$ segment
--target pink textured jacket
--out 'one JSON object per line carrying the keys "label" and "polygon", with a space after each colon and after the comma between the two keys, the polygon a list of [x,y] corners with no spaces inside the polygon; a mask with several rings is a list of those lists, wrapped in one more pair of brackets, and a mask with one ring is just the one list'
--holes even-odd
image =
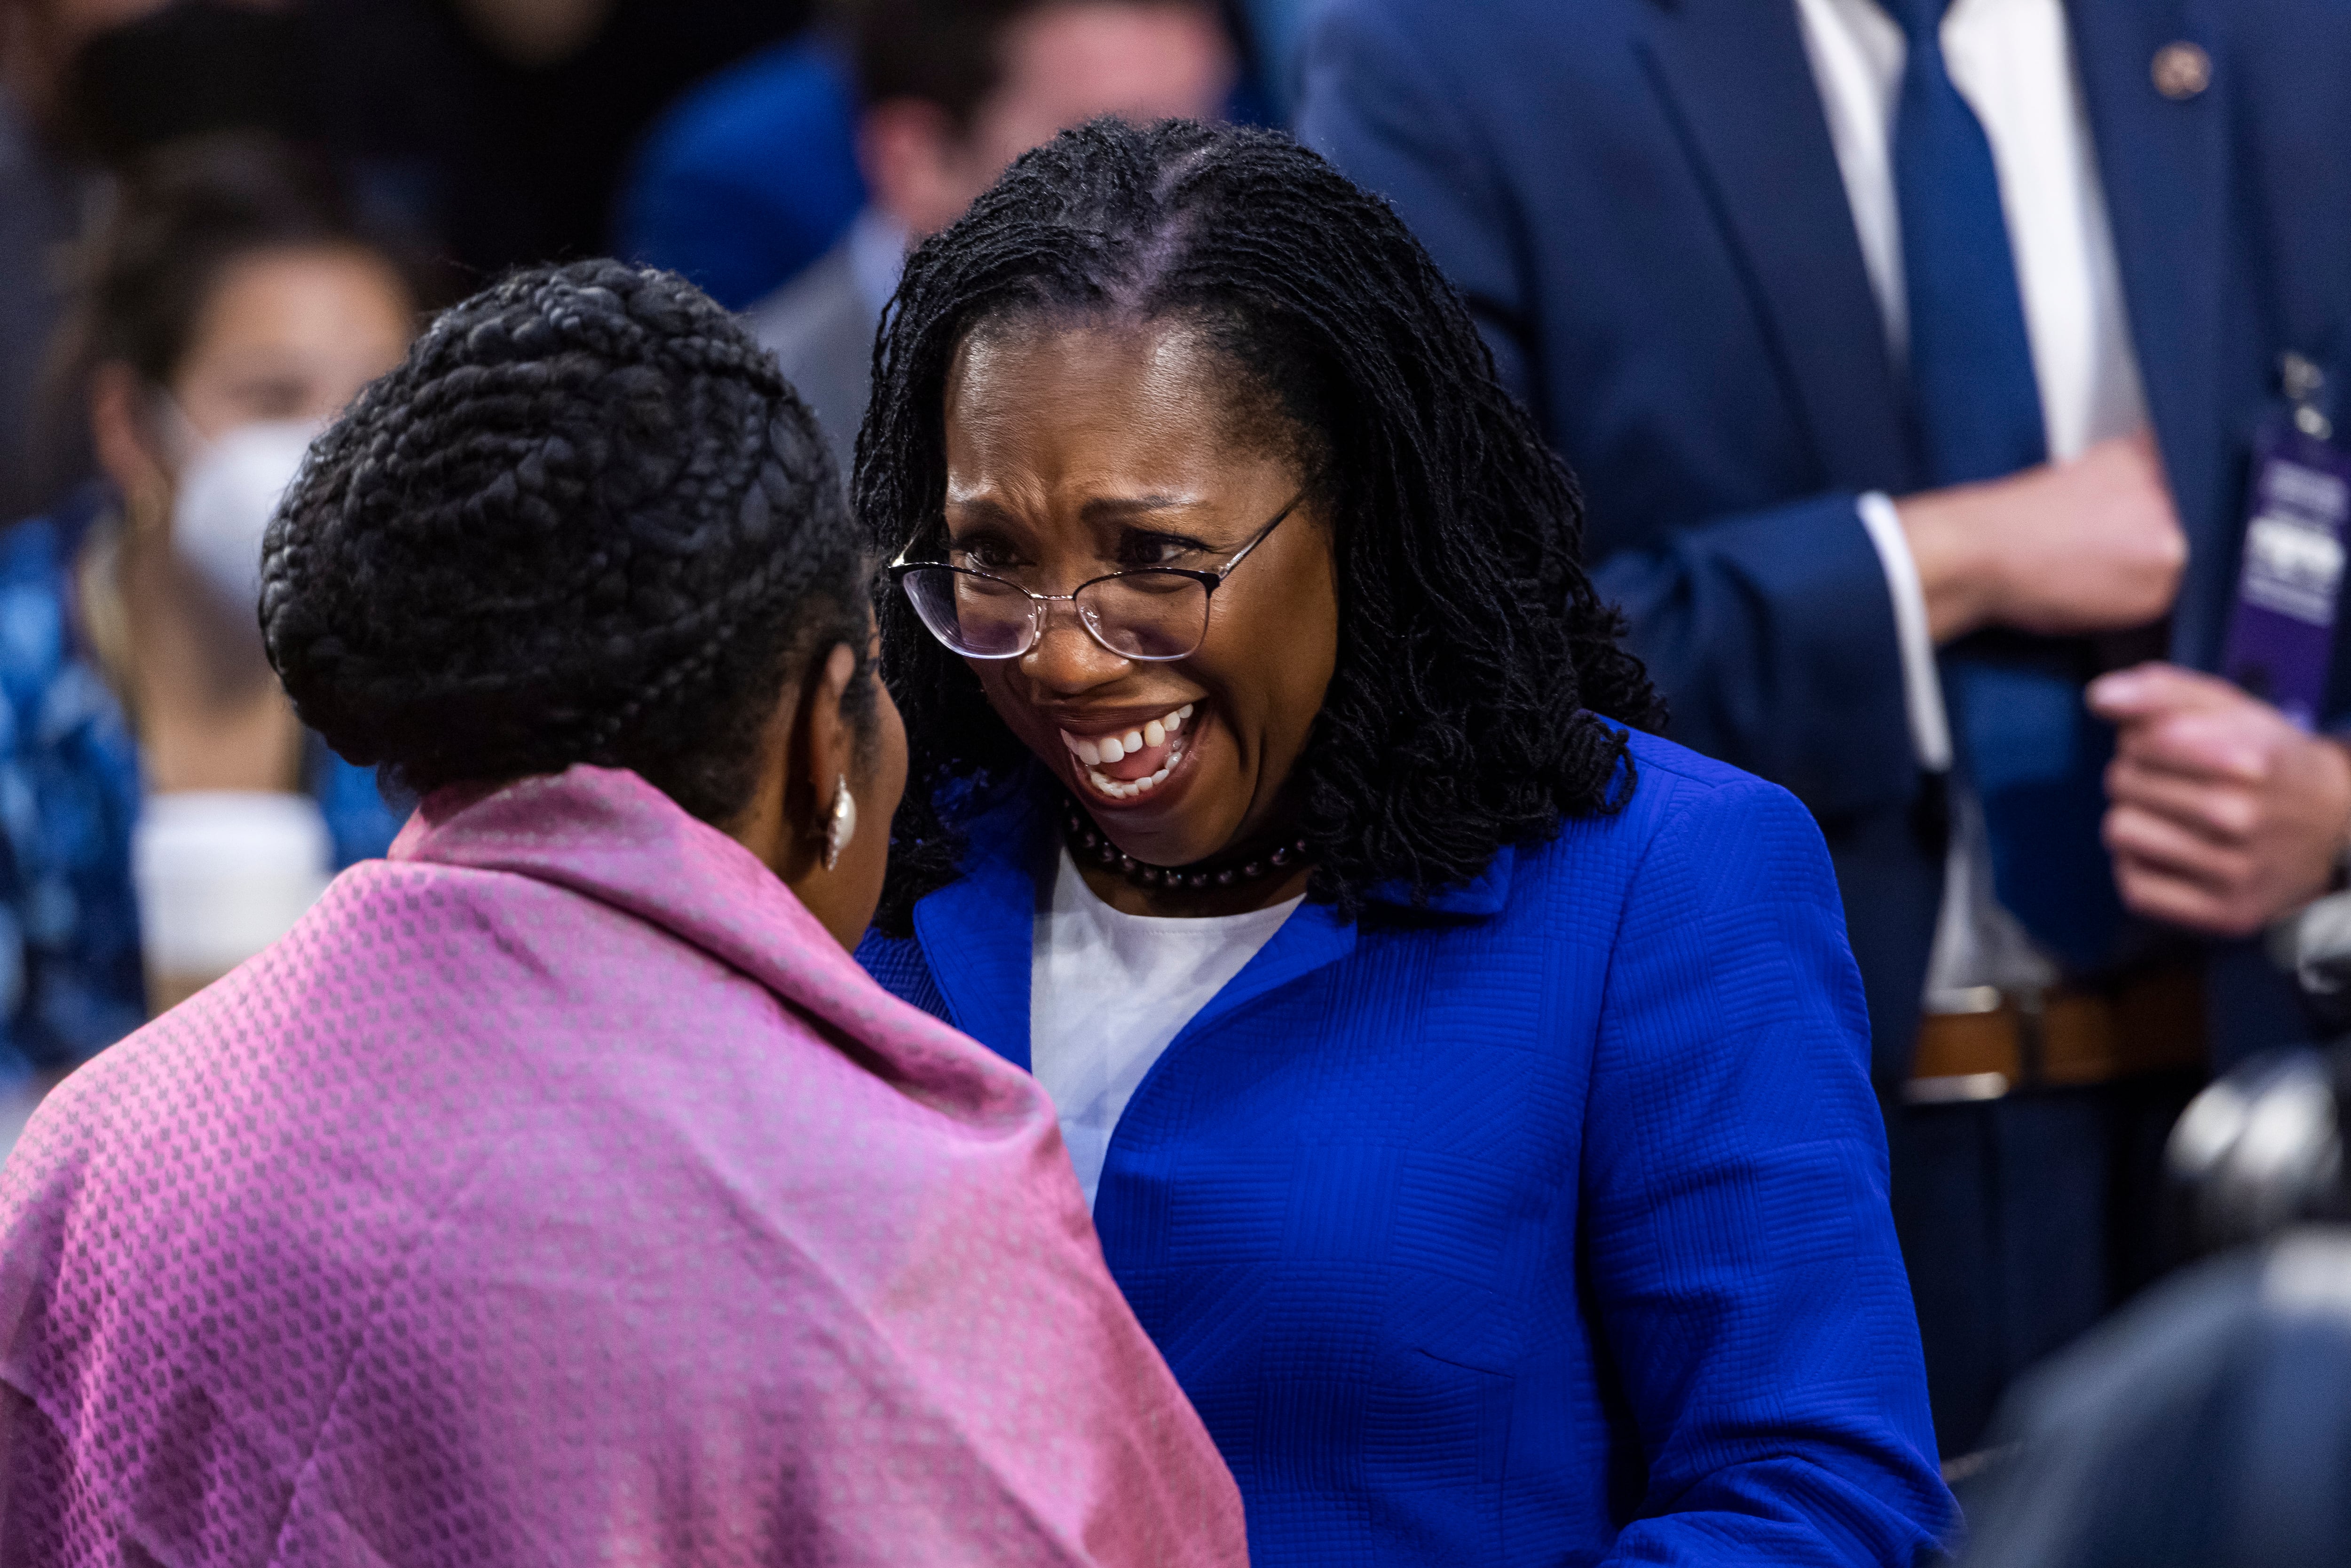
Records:
{"label": "pink textured jacket", "polygon": [[0,1176],[0,1563],[228,1564],[1240,1564],[1245,1555],[1238,1495],[1207,1436],[1107,1274],[1048,1103],[1028,1075],[877,988],[755,857],[630,774],[581,768],[482,796],[435,796],[382,861],[349,871],[285,941],[99,1059],[49,1099]]}

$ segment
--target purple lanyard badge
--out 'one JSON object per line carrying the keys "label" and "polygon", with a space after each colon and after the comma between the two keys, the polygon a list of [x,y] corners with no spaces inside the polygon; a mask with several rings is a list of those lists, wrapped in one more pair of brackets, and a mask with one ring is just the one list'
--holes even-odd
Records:
{"label": "purple lanyard badge", "polygon": [[2325,695],[2351,517],[2351,455],[2331,444],[2332,425],[2314,402],[2324,382],[2318,368],[2298,354],[2288,354],[2283,360],[2283,387],[2294,404],[2291,422],[2280,421],[2264,429],[2254,450],[2238,595],[2223,661],[2224,674],[2248,692],[2272,704],[2304,730],[2315,728]]}

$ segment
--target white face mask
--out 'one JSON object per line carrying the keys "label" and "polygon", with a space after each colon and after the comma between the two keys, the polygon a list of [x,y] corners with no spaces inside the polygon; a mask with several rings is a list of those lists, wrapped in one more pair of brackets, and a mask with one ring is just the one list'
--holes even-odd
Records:
{"label": "white face mask", "polygon": [[180,476],[171,521],[172,549],[229,603],[249,607],[257,604],[263,536],[280,501],[298,474],[309,444],[325,426],[321,421],[250,423],[195,445]]}

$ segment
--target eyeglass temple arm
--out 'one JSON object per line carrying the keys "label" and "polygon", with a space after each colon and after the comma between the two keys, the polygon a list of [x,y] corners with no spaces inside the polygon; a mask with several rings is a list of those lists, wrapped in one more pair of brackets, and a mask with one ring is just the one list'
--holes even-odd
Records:
{"label": "eyeglass temple arm", "polygon": [[1228,576],[1292,513],[1304,498],[1302,495],[1287,506],[1255,537],[1220,568],[1215,575],[1219,583]]}

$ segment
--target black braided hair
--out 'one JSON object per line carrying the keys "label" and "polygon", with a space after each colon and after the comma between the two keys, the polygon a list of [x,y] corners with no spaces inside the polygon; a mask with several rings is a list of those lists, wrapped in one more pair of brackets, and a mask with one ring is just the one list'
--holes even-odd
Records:
{"label": "black braided hair", "polygon": [[698,818],[723,825],[746,809],[758,775],[757,741],[799,659],[846,642],[865,657],[869,575],[833,467],[810,412],[736,320],[676,275],[593,260],[518,273],[441,315],[398,369],[369,388],[320,441],[265,538],[261,618],[267,653],[304,720],[350,762],[384,765],[412,790],[556,772],[577,761],[634,769]]}
{"label": "black braided hair", "polygon": [[[935,539],[944,528],[944,383],[956,350],[977,329],[1019,317],[1197,323],[1237,368],[1234,429],[1251,425],[1240,402],[1267,402],[1334,532],[1342,608],[1336,670],[1290,793],[1315,862],[1309,894],[1354,916],[1371,888],[1396,881],[1420,896],[1476,877],[1500,846],[1554,837],[1563,818],[1619,810],[1633,783],[1624,737],[1601,717],[1653,727],[1663,714],[1641,664],[1618,645],[1624,624],[1579,565],[1583,507],[1573,481],[1497,373],[1459,297],[1392,210],[1284,134],[1176,120],[1144,127],[1102,119],[1025,154],[960,220],[914,253],[875,348],[873,399],[856,449],[855,499],[867,537],[885,554]],[[906,930],[914,900],[954,877],[961,834],[942,804],[1021,767],[1027,753],[988,707],[977,679],[893,593],[880,604],[885,677],[907,723],[911,768],[880,918],[886,930]]]}

